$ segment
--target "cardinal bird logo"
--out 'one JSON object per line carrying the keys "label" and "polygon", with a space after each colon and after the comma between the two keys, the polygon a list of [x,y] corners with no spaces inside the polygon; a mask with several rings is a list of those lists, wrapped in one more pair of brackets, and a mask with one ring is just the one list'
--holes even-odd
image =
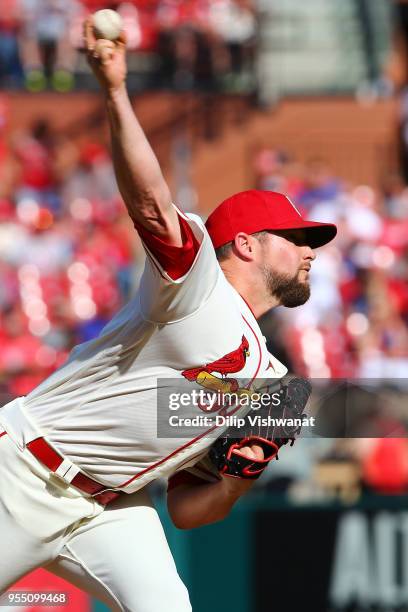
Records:
{"label": "cardinal bird logo", "polygon": [[225,383],[228,380],[229,384],[230,382],[229,389],[231,391],[239,387],[238,386],[236,379],[226,379],[227,375],[241,371],[245,366],[247,357],[250,355],[249,348],[249,342],[243,334],[241,343],[238,348],[234,350],[215,361],[202,366],[185,370],[181,373],[188,381],[196,381],[202,384],[204,380],[208,379],[205,374],[210,375],[214,372],[221,374],[222,379]]}

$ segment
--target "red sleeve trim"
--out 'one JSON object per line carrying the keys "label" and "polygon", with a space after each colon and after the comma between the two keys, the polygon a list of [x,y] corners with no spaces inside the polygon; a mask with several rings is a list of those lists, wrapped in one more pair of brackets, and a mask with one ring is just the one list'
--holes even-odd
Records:
{"label": "red sleeve trim", "polygon": [[189,224],[182,216],[178,215],[181,231],[183,246],[177,247],[168,244],[163,240],[150,232],[139,223],[134,222],[135,227],[144,243],[168,275],[174,280],[181,278],[188,272],[192,265],[198,252],[200,245]]}
{"label": "red sleeve trim", "polygon": [[204,480],[184,470],[181,470],[169,478],[168,483],[168,487],[167,491],[170,491],[175,488],[181,485],[188,484],[204,484],[205,482]]}

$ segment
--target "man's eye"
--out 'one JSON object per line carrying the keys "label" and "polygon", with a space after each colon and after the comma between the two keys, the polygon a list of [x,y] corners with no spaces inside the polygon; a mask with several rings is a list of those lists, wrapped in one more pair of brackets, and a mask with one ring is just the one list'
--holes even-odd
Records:
{"label": "man's eye", "polygon": [[298,236],[294,235],[290,235],[286,237],[288,238],[287,239],[297,245],[301,241]]}

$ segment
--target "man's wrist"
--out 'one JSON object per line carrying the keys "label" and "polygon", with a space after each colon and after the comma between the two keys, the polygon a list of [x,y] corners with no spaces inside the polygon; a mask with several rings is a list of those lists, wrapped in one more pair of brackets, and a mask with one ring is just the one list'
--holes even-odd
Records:
{"label": "man's wrist", "polygon": [[109,87],[105,88],[104,95],[107,101],[116,102],[128,98],[127,88],[124,81],[122,84],[116,87],[109,88]]}

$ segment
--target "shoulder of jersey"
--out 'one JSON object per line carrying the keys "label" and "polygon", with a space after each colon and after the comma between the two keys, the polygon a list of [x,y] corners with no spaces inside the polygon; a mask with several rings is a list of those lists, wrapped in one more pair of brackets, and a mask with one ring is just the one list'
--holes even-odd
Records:
{"label": "shoulder of jersey", "polygon": [[198,214],[194,213],[191,213],[187,212],[189,213],[184,213],[187,218],[192,221],[193,221],[203,229],[206,230],[204,221],[203,220]]}

